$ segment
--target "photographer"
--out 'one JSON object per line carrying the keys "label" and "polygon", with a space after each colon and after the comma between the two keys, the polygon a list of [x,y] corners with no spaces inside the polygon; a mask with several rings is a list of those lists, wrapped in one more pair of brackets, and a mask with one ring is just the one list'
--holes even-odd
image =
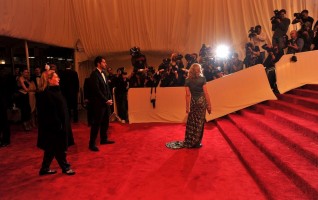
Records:
{"label": "photographer", "polygon": [[213,57],[212,52],[212,48],[209,46],[207,46],[204,44],[203,43],[199,53],[199,62],[202,66],[204,68],[208,67],[211,63],[212,64]]}
{"label": "photographer", "polygon": [[139,88],[144,87],[145,77],[142,73],[136,72],[132,72],[130,76],[129,87],[132,88]]}
{"label": "photographer", "polygon": [[254,46],[253,43],[249,42],[248,44],[247,42],[245,48],[246,52],[246,56],[243,62],[244,62],[246,68],[253,66],[257,64],[261,64],[262,62],[260,54],[260,50],[258,46]]}
{"label": "photographer", "polygon": [[186,69],[188,70],[191,66],[192,64],[197,63],[198,63],[197,58],[198,58],[198,54],[194,53],[190,54],[186,54],[185,57],[185,58],[187,62],[187,64]]}
{"label": "photographer", "polygon": [[312,26],[310,22],[307,22],[303,24],[301,28],[298,32],[298,36],[303,39],[304,43],[304,45],[301,51],[303,52],[308,51],[312,50],[311,49],[311,45],[313,41],[314,36],[314,32],[315,31],[311,30],[311,26]]}
{"label": "photographer", "polygon": [[144,82],[145,87],[157,87],[161,77],[160,77],[159,73],[155,73],[155,71],[154,67],[150,66],[149,65],[146,69],[146,73],[145,84]]}
{"label": "photographer", "polygon": [[283,49],[279,50],[277,45],[273,46],[266,44],[261,47],[266,50],[268,54],[268,55],[263,64],[266,69],[268,69],[275,66],[275,63],[279,61],[279,60],[284,54]]}
{"label": "photographer", "polygon": [[265,44],[261,47],[264,49],[268,52],[268,55],[263,64],[266,70],[267,76],[271,87],[274,93],[279,93],[278,89],[277,88],[276,82],[275,63],[279,61],[280,59],[284,54],[283,49],[279,49],[277,45],[273,46]]}
{"label": "photographer", "polygon": [[302,38],[298,37],[298,34],[296,30],[292,30],[290,33],[290,35],[291,39],[289,41],[288,39],[287,52],[286,54],[294,54],[302,51],[302,49],[304,45],[304,40]]}
{"label": "photographer", "polygon": [[261,56],[260,60],[263,62],[265,58],[265,51],[262,49],[261,51],[261,45],[262,47],[265,43],[266,38],[265,33],[262,32],[262,29],[260,25],[256,25],[254,30],[254,28],[252,29],[251,27],[249,37],[250,37],[254,45],[254,46],[258,46],[260,50],[260,56]]}
{"label": "photographer", "polygon": [[132,65],[134,68],[134,73],[142,73],[143,71],[147,66],[147,62],[146,57],[145,55],[141,53],[140,48],[135,46],[136,47],[134,47],[130,49],[131,61]]}
{"label": "photographer", "polygon": [[272,39],[272,44],[275,46],[277,43],[279,49],[283,49],[285,46],[284,36],[285,36],[288,30],[290,23],[290,19],[285,17],[286,13],[286,11],[287,10],[283,9],[279,11],[275,10],[274,12],[275,14],[276,15],[271,18],[272,27],[272,31],[274,31],[274,33]]}
{"label": "photographer", "polygon": [[177,58],[178,54],[177,53],[173,53],[171,56],[170,62],[168,66],[163,73],[161,81],[160,87],[170,87],[177,86],[178,84],[178,71]]}
{"label": "photographer", "polygon": [[227,72],[226,74],[230,74],[241,70],[243,69],[243,61],[239,60],[238,55],[238,53],[234,53],[231,59],[227,64],[226,66]]}
{"label": "photographer", "polygon": [[313,50],[318,50],[318,25],[316,26],[315,27],[313,31],[314,33],[314,37],[312,43],[314,45]]}
{"label": "photographer", "polygon": [[176,56],[172,57],[172,62],[174,59],[177,67],[178,78],[177,76],[177,85],[175,86],[184,86],[186,77],[187,77],[187,71],[184,67],[183,60],[182,62],[183,55],[181,54],[177,54]]}
{"label": "photographer", "polygon": [[125,72],[124,67],[122,67],[117,69],[117,73],[115,78],[113,80],[115,88],[115,97],[118,114],[118,115],[122,121],[120,122],[125,123],[128,119],[128,105],[127,94],[129,87],[129,80],[127,77],[127,72]]}
{"label": "photographer", "polygon": [[304,10],[300,13],[294,13],[294,17],[296,18],[292,21],[292,24],[295,24],[300,23],[302,27],[306,22],[310,22],[311,26],[310,24],[310,29],[312,29],[312,26],[314,22],[314,19],[312,17],[308,16],[308,12],[309,14],[308,10]]}

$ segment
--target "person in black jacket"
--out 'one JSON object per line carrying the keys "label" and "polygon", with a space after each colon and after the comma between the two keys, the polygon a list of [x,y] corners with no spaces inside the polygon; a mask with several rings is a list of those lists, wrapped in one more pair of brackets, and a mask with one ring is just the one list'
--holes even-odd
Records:
{"label": "person in black jacket", "polygon": [[10,85],[11,77],[9,73],[7,73],[4,67],[0,67],[0,147],[5,147],[9,145],[10,143],[11,134],[10,125],[7,113],[7,109],[9,108],[10,98],[11,97],[13,93],[8,86]]}
{"label": "person in black jacket", "polygon": [[37,146],[44,150],[44,154],[43,159],[42,166],[39,172],[39,175],[55,174],[58,171],[50,169],[50,165],[53,159],[55,158],[61,168],[63,173],[67,175],[73,175],[76,173],[70,168],[70,164],[66,161],[66,153],[68,146],[74,144],[68,112],[66,102],[60,90],[59,83],[59,78],[55,71],[51,70],[43,73],[41,77],[41,85],[40,92],[37,97],[38,121],[38,137]]}
{"label": "person in black jacket", "polygon": [[62,93],[66,100],[69,111],[69,115],[73,120],[73,122],[77,123],[78,121],[78,102],[79,84],[79,80],[78,73],[72,69],[72,64],[69,62],[67,62],[66,67],[66,69],[60,73],[61,80],[60,84]]}
{"label": "person in black jacket", "polygon": [[124,71],[124,67],[117,69],[117,74],[115,78],[113,80],[115,88],[115,97],[118,114],[119,118],[120,118],[122,123],[126,123],[126,122],[128,119],[128,103],[127,96],[129,85],[129,80],[127,77],[127,72]]}
{"label": "person in black jacket", "polygon": [[109,141],[108,138],[107,133],[109,125],[110,107],[113,103],[109,86],[107,82],[106,76],[104,71],[107,66],[105,59],[101,56],[97,56],[94,61],[94,64],[97,68],[92,72],[90,76],[91,92],[91,99],[90,99],[92,107],[92,121],[90,134],[89,149],[92,151],[100,151],[96,146],[96,140],[99,130],[100,132],[100,144],[113,144],[115,141]]}

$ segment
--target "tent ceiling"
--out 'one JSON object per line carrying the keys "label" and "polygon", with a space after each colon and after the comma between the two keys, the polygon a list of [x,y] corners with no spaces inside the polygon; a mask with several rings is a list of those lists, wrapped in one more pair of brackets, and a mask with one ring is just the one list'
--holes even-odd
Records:
{"label": "tent ceiling", "polygon": [[[24,39],[36,42],[64,47],[73,48],[80,44],[88,58],[92,58],[98,55],[105,55],[108,59],[111,55],[114,62],[129,63],[129,49],[134,46],[139,46],[144,53],[156,57],[167,55],[174,51],[184,53],[198,52],[203,43],[214,46],[220,43],[226,43],[230,45],[239,53],[241,58],[244,56],[244,44],[248,42],[247,33],[251,26],[260,24],[267,36],[267,42],[270,42],[272,33],[269,19],[273,16],[273,10],[283,8],[287,9],[287,17],[293,18],[293,12],[299,12],[304,9],[308,9],[311,16],[317,19],[318,13],[318,4],[316,0],[280,0],[274,1],[226,0],[136,0],[132,1],[122,0],[29,0],[22,1],[18,0],[0,0],[1,4],[0,11],[0,35]],[[290,29],[295,28],[290,25]]]}

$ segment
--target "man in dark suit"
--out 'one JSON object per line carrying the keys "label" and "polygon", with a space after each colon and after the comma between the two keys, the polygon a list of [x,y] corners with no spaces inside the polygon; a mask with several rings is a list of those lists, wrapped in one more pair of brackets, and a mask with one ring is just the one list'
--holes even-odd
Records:
{"label": "man in dark suit", "polygon": [[74,123],[78,122],[78,100],[79,86],[79,82],[78,73],[71,68],[72,64],[68,61],[66,64],[66,69],[60,73],[60,84],[63,96],[65,97],[67,104],[69,112],[69,116],[72,117]]}
{"label": "man in dark suit", "polygon": [[97,68],[91,73],[90,78],[91,91],[92,119],[91,129],[90,134],[89,149],[92,151],[100,151],[96,146],[96,139],[100,129],[100,144],[111,144],[115,142],[108,140],[107,136],[107,132],[109,125],[110,107],[113,103],[111,95],[104,71],[107,66],[107,64],[104,58],[100,56],[97,56],[94,61],[94,64]]}

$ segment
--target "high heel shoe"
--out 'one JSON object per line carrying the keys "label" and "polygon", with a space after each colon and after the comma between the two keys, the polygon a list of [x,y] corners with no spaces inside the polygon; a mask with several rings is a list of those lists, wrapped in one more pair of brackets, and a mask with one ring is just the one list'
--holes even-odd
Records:
{"label": "high heel shoe", "polygon": [[23,122],[23,127],[25,131],[30,131],[31,129],[28,124],[27,122]]}

